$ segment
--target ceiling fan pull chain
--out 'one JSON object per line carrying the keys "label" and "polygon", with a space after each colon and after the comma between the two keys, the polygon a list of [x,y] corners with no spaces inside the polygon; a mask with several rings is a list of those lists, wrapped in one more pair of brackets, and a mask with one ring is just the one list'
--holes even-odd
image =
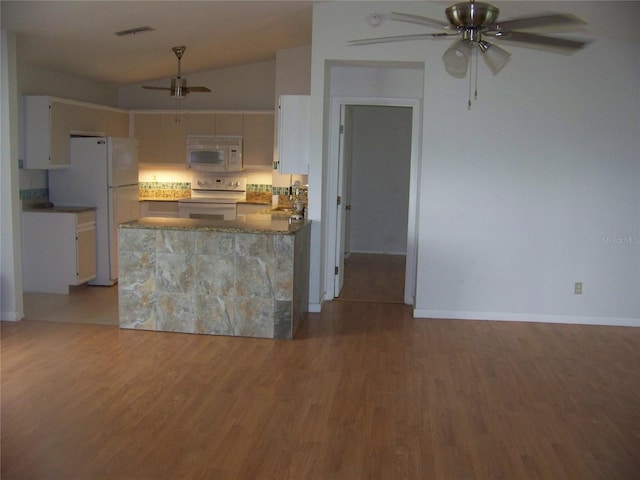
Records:
{"label": "ceiling fan pull chain", "polygon": [[471,108],[472,102],[472,90],[473,92],[473,97],[474,101],[477,100],[478,92],[478,52],[475,46],[471,53],[469,60],[471,67],[469,77],[468,104],[468,110],[472,109]]}
{"label": "ceiling fan pull chain", "polygon": [[475,50],[474,48],[475,66],[475,85],[474,96],[474,100],[477,100],[478,92],[478,65],[479,61],[478,57],[479,55],[477,47]]}
{"label": "ceiling fan pull chain", "polygon": [[180,108],[180,100],[176,99],[175,100],[175,115],[174,122],[177,123],[181,123],[181,120],[179,116]]}

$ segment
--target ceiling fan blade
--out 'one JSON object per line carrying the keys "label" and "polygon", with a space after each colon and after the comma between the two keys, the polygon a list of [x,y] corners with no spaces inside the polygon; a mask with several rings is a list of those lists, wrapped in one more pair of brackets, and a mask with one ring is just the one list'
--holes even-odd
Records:
{"label": "ceiling fan blade", "polygon": [[145,89],[158,90],[171,90],[171,88],[165,87],[161,87],[147,86],[143,86],[141,87]]}
{"label": "ceiling fan blade", "polygon": [[393,20],[401,21],[442,28],[450,26],[448,22],[418,15],[411,14],[407,14],[396,12],[391,12],[390,17]]}
{"label": "ceiling fan blade", "polygon": [[521,32],[500,32],[496,33],[495,38],[505,41],[515,42],[547,47],[564,50],[571,53],[584,47],[588,42],[567,39],[540,35],[531,33]]}
{"label": "ceiling fan blade", "polygon": [[586,22],[574,15],[570,14],[548,14],[529,17],[524,17],[498,22],[487,26],[488,31],[520,30],[522,29],[535,28],[559,25],[586,25]]}
{"label": "ceiling fan blade", "polygon": [[211,92],[211,90],[210,89],[206,87],[197,86],[195,87],[187,87],[186,89],[188,93],[195,92]]}
{"label": "ceiling fan blade", "polygon": [[362,45],[383,43],[403,41],[416,40],[421,40],[429,38],[434,38],[458,36],[458,33],[435,33],[431,34],[422,34],[404,35],[384,37],[380,37],[364,39],[352,40],[348,41],[349,45]]}

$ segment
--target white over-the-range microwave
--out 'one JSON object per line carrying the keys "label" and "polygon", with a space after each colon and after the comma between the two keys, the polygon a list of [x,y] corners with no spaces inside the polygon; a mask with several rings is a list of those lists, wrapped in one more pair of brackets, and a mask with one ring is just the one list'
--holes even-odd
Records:
{"label": "white over-the-range microwave", "polygon": [[242,137],[238,136],[215,136],[189,135],[187,138],[187,167],[199,171],[222,172],[238,172],[243,170],[242,153]]}

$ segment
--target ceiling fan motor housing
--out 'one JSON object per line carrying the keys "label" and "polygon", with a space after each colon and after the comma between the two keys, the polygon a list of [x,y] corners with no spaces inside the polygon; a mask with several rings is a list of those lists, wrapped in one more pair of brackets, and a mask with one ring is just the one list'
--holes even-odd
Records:
{"label": "ceiling fan motor housing", "polygon": [[499,9],[487,3],[477,2],[462,2],[448,7],[445,11],[447,17],[450,24],[461,29],[480,29],[486,25],[490,25],[496,22],[499,14]]}

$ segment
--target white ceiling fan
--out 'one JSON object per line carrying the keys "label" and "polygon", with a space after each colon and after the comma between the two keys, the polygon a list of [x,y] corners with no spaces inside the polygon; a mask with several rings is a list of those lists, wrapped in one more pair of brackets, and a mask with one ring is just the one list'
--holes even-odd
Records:
{"label": "white ceiling fan", "polygon": [[187,87],[187,80],[181,77],[181,59],[186,49],[186,46],[177,46],[172,48],[172,49],[178,60],[178,67],[177,76],[171,79],[171,87],[142,86],[146,89],[159,90],[167,90],[171,92],[170,94],[172,98],[178,99],[182,99],[186,97],[186,95],[192,92],[212,92],[209,88],[201,86],[191,87]]}
{"label": "white ceiling fan", "polygon": [[[464,78],[475,53],[480,51],[491,71],[495,75],[505,66],[511,54],[487,39],[518,43],[524,45],[541,47],[559,53],[571,54],[583,48],[588,42],[544,35],[522,31],[539,28],[572,27],[586,25],[584,21],[572,14],[548,14],[516,18],[498,22],[499,9],[490,4],[472,0],[452,5],[445,10],[447,21],[411,14],[392,12],[388,17],[393,20],[444,29],[444,32],[393,36],[361,39],[348,41],[349,45],[362,45],[436,38],[458,38],[446,51],[442,57],[448,74],[460,78]],[[369,19],[371,25],[378,25],[383,18],[378,14],[372,14]]]}

